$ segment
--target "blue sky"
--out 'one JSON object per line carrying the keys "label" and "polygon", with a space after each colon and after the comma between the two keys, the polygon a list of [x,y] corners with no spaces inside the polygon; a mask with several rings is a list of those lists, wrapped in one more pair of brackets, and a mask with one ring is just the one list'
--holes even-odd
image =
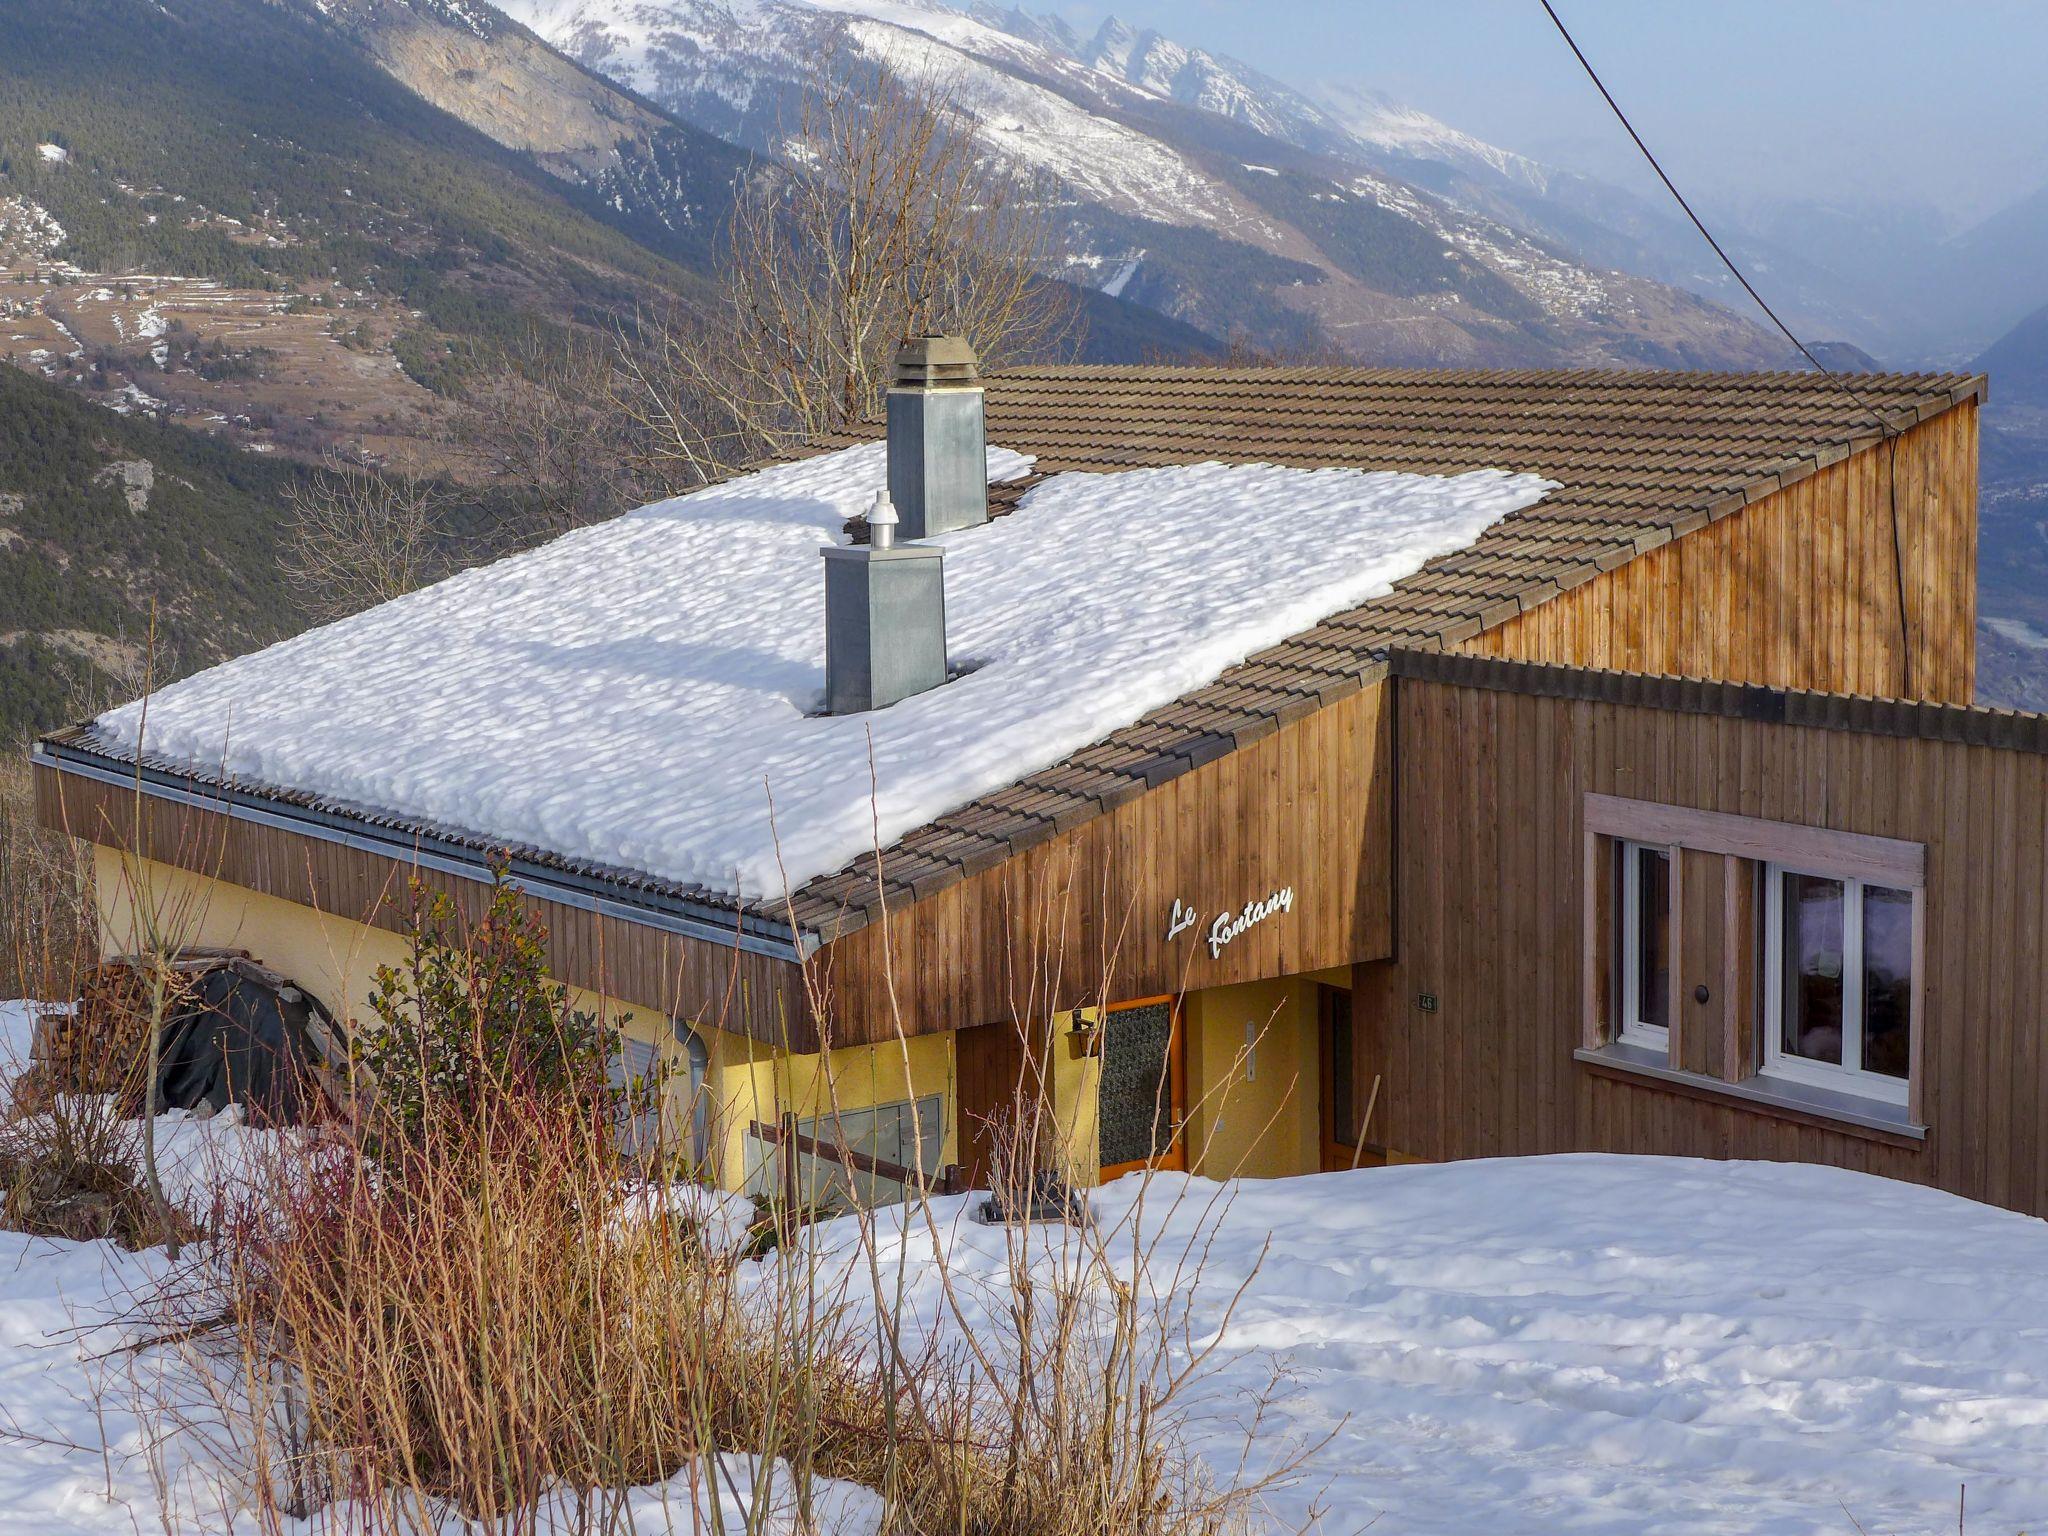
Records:
{"label": "blue sky", "polygon": [[[1615,94],[1683,187],[1720,199],[1744,189],[1789,198],[1925,202],[1955,220],[1971,221],[2048,180],[2048,2],[2015,0],[1552,0]],[[1632,151],[1533,0],[1042,0],[1026,9],[1054,9],[1088,31],[1108,12],[1189,43],[1233,54],[1297,86],[1328,78],[1371,85],[1495,143],[1613,179],[1635,174]]]}

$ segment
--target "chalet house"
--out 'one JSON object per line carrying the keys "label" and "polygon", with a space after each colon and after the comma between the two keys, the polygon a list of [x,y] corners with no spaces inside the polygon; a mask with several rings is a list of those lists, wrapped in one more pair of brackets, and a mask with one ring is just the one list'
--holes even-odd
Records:
{"label": "chalet house", "polygon": [[2047,1212],[2048,722],[1973,707],[1978,377],[1054,367],[979,378],[964,347],[930,339],[905,350],[886,423],[242,658],[38,744],[40,815],[96,845],[108,949],[128,947],[140,903],[176,910],[187,942],[242,947],[346,1014],[361,1011],[372,967],[396,958],[408,875],[474,903],[498,851],[549,928],[555,975],[617,1019],[635,1054],[673,1061],[668,1122],[727,1186],[816,1181],[842,1162],[883,1183],[914,1168],[987,1175],[994,1125],[1020,1080],[1044,1085],[1070,1167],[1087,1179],[1151,1162],[1213,1175],[1282,1175],[1369,1161],[1589,1150],[1827,1161]]}

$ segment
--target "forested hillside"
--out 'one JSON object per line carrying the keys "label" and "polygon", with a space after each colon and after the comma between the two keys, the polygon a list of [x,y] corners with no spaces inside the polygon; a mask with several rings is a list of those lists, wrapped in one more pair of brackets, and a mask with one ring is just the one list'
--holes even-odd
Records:
{"label": "forested hillside", "polygon": [[94,693],[127,687],[140,677],[153,603],[159,626],[158,672],[173,674],[281,637],[301,622],[275,558],[278,518],[284,490],[304,469],[250,455],[182,429],[115,415],[16,370],[0,368],[0,742],[57,723]]}
{"label": "forested hillside", "polygon": [[522,280],[554,296],[615,297],[635,282],[690,288],[741,154],[709,136],[678,128],[703,216],[675,230],[612,229],[609,204],[562,182],[411,94],[334,33],[275,6],[243,0],[182,0],[164,8],[123,0],[69,0],[0,10],[0,175],[64,224],[70,260],[105,271],[139,266],[258,286],[332,275],[426,296],[473,262],[499,281]]}
{"label": "forested hillside", "polygon": [[1978,690],[1984,701],[2048,711],[2048,307],[2026,317],[1975,361],[1991,382],[1981,453],[1979,582],[1981,617]]}

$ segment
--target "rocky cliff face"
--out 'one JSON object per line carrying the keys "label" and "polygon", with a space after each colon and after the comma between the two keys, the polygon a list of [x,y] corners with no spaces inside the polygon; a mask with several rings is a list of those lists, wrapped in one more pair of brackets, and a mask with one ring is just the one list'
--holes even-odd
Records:
{"label": "rocky cliff face", "polygon": [[710,229],[729,201],[731,181],[746,161],[732,146],[673,118],[581,66],[488,6],[455,0],[306,0],[411,92],[509,149],[521,152],[564,181],[596,189],[618,211],[674,231]]}

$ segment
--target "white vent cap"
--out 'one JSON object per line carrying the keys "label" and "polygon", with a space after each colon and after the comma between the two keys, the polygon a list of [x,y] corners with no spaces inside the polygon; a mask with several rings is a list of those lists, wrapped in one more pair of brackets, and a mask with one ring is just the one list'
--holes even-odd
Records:
{"label": "white vent cap", "polygon": [[879,489],[866,515],[871,548],[886,549],[893,546],[899,517],[886,489]]}

